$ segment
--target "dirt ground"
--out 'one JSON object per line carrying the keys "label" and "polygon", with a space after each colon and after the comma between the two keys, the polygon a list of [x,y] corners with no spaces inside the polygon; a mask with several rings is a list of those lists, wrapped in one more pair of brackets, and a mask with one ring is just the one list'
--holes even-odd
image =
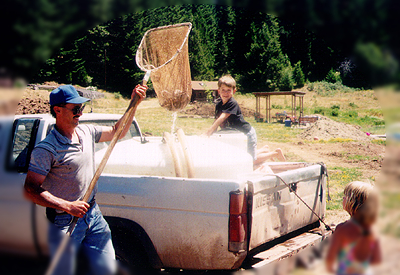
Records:
{"label": "dirt ground", "polygon": [[[327,165],[329,173],[329,167],[360,168],[364,179],[378,176],[381,170],[385,152],[385,146],[381,144],[371,142],[373,138],[368,136],[356,127],[342,123],[335,122],[327,118],[321,117],[317,122],[305,129],[295,142],[282,143],[270,142],[268,144],[271,149],[281,148],[287,155],[288,162],[293,158],[300,158],[307,162],[323,162]],[[397,274],[400,267],[398,259],[400,255],[400,239],[386,236],[381,237],[384,259],[384,263],[376,269],[376,274]],[[17,107],[16,114],[49,113],[49,108],[48,100],[41,98],[35,98],[25,94]],[[186,108],[184,114],[189,116],[214,117],[214,104],[195,103]],[[328,224],[337,224],[349,218],[346,212],[339,210],[328,212],[326,220]],[[316,142],[306,142],[307,140],[326,139],[330,138],[353,139],[358,140],[351,142],[322,143]],[[300,274],[325,274],[323,262],[321,262],[312,269]],[[250,117],[254,116],[254,111],[242,106],[242,111],[246,117]]]}

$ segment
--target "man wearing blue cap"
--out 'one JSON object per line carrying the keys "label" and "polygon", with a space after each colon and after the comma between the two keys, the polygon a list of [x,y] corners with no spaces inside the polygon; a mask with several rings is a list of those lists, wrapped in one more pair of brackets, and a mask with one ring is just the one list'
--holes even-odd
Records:
{"label": "man wearing blue cap", "polygon": [[[115,254],[111,239],[111,232],[96,203],[94,197],[97,189],[94,190],[88,203],[82,200],[95,173],[94,143],[108,141],[112,139],[120,123],[120,120],[112,127],[88,125],[79,125],[79,120],[85,105],[82,105],[90,99],[80,96],[74,87],[70,85],[62,85],[50,93],[50,112],[56,119],[55,127],[44,140],[39,143],[32,152],[31,160],[24,187],[26,196],[35,203],[46,207],[46,215],[51,222],[49,228],[49,246],[51,255],[54,255],[74,216],[80,217],[71,236],[72,240],[59,262],[54,274],[66,274],[71,275],[75,273],[76,257],[79,249],[83,249],[87,258],[91,272],[95,275],[110,275],[116,272]],[[139,104],[145,96],[147,86],[137,85],[131,94],[131,101],[135,96],[139,96]],[[122,132],[121,137],[125,136],[130,127],[126,127]],[[132,119],[128,124],[132,123]]]}

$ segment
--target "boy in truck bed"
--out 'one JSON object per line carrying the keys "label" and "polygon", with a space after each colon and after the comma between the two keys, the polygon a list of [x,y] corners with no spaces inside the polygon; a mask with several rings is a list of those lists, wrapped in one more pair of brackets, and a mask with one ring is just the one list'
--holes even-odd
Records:
{"label": "boy in truck bed", "polygon": [[217,101],[215,112],[215,120],[211,127],[205,132],[205,135],[210,136],[220,127],[223,129],[228,127],[236,129],[246,134],[247,138],[247,148],[248,152],[253,158],[253,160],[256,160],[257,137],[255,129],[244,119],[243,115],[238,103],[233,97],[233,96],[236,91],[236,82],[232,76],[228,75],[223,75],[218,81],[218,93],[220,97]]}
{"label": "boy in truck bed", "polygon": [[228,127],[236,129],[247,135],[247,148],[248,152],[253,158],[253,163],[254,169],[258,169],[268,159],[276,158],[281,161],[285,161],[285,158],[282,152],[279,148],[274,151],[269,150],[268,146],[265,146],[258,150],[257,149],[257,137],[255,129],[245,120],[238,103],[233,97],[233,96],[236,91],[236,82],[232,76],[228,75],[223,75],[218,81],[218,93],[220,97],[217,101],[215,109],[215,120],[211,127],[205,132],[205,135],[210,136],[219,128],[223,129]]}

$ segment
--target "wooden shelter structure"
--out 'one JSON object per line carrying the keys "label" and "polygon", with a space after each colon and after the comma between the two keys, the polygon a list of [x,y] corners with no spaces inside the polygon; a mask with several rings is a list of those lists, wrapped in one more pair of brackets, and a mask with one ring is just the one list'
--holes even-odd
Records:
{"label": "wooden shelter structure", "polygon": [[256,97],[256,115],[261,115],[261,98],[266,98],[266,113],[265,118],[270,124],[272,118],[271,113],[271,96],[287,95],[291,95],[292,101],[292,105],[291,116],[292,120],[297,118],[296,113],[297,102],[299,103],[300,111],[299,118],[303,116],[304,115],[303,108],[303,100],[304,96],[306,93],[305,92],[297,91],[281,91],[279,92],[257,92],[253,93]]}

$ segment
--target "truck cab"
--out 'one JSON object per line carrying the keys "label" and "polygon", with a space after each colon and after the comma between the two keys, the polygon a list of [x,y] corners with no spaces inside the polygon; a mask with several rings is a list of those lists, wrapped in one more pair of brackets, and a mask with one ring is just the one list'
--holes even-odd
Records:
{"label": "truck cab", "polygon": [[[0,145],[0,218],[2,221],[0,224],[0,251],[24,254],[31,256],[47,254],[47,220],[44,213],[44,207],[38,206],[27,200],[23,195],[23,187],[30,160],[30,155],[35,145],[43,139],[50,131],[54,127],[55,119],[49,114],[37,114],[31,115],[8,116],[0,117],[0,140],[2,141]],[[81,116],[80,121],[83,124],[88,123],[97,125],[108,126],[113,126],[122,115],[86,113]],[[135,119],[124,139],[125,140],[134,137],[143,138],[139,127]],[[96,151],[103,149],[101,148],[107,147],[107,143],[96,143]]]}

